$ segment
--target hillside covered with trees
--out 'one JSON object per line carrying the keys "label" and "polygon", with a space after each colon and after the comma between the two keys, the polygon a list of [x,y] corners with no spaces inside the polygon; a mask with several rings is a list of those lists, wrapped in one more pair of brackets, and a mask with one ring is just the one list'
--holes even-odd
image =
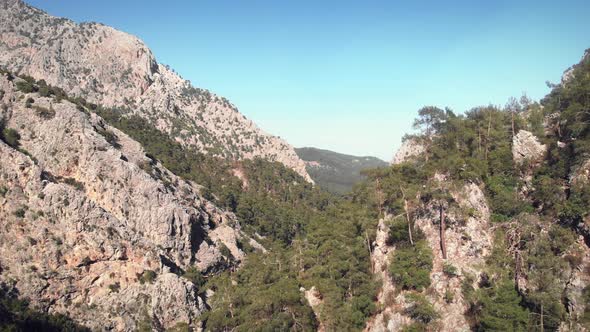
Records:
{"label": "hillside covered with trees", "polygon": [[306,167],[309,174],[317,185],[326,190],[334,193],[343,194],[351,191],[355,184],[359,183],[363,178],[361,171],[372,168],[384,167],[389,164],[375,157],[365,156],[361,157],[338,153],[333,151],[308,147],[294,149],[301,159],[306,162]]}

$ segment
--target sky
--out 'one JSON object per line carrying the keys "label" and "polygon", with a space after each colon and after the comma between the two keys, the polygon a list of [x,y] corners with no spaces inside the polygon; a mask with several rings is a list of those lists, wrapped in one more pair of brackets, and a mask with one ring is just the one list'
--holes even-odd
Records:
{"label": "sky", "polygon": [[564,70],[579,61],[585,49],[590,48],[590,0],[534,1],[418,0],[414,1],[250,0],[181,1],[119,0],[84,1],[76,0],[29,0],[30,4],[53,15],[66,17],[78,22],[100,22],[138,36],[151,48],[159,62],[167,64],[195,85],[227,98],[265,131],[283,138],[296,147],[311,146],[357,155],[372,155],[390,161],[404,134],[409,132],[418,109],[426,105],[449,107],[459,113],[480,105],[504,105],[510,96],[519,97],[524,93],[537,101],[549,91],[545,82],[558,82]]}

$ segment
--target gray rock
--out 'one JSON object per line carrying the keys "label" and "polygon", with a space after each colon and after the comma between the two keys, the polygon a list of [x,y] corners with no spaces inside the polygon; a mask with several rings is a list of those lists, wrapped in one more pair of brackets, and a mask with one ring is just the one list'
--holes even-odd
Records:
{"label": "gray rock", "polygon": [[524,130],[520,130],[513,138],[513,142],[512,151],[514,161],[518,164],[522,164],[526,161],[533,163],[541,161],[544,156],[547,149],[545,145],[541,144],[535,136],[530,132]]}
{"label": "gray rock", "polygon": [[141,116],[178,141],[203,152],[235,159],[249,159],[257,157],[279,162],[299,173],[308,181],[312,182],[306,171],[304,162],[298,157],[292,146],[278,137],[267,134],[246,118],[229,101],[206,90],[195,88],[168,67],[158,63],[149,48],[137,37],[97,23],[87,23],[77,24],[69,20],[51,16],[20,1],[5,1],[0,4],[0,65],[12,71],[42,79],[52,85],[61,87],[71,95],[82,96],[89,101]]}
{"label": "gray rock", "polygon": [[[140,144],[116,129],[108,126],[100,117],[79,111],[74,105],[64,100],[60,102],[34,94],[23,94],[4,76],[0,75],[0,89],[5,92],[1,101],[0,114],[7,127],[17,129],[21,137],[19,152],[0,141],[0,185],[6,192],[0,199],[0,281],[11,284],[38,309],[58,313],[66,313],[79,322],[95,329],[136,330],[138,322],[152,320],[156,328],[169,328],[178,323],[188,323],[198,327],[198,318],[205,309],[204,301],[196,295],[195,285],[173,273],[195,265],[202,271],[222,269],[226,264],[218,248],[221,243],[228,248],[237,261],[243,260],[244,254],[237,246],[237,240],[244,237],[234,215],[219,209],[200,195],[200,187],[177,177],[158,163],[152,166],[160,175],[159,179],[148,174],[143,165],[149,162]],[[119,148],[112,147],[100,133],[108,130],[118,137]],[[55,110],[55,116],[47,119],[36,114],[35,106]],[[155,271],[154,281],[141,277],[147,271]],[[25,100],[34,98],[34,107],[25,107]]]}
{"label": "gray rock", "polygon": [[425,146],[415,139],[411,138],[403,141],[402,144],[395,154],[390,164],[399,164],[410,160],[415,157],[419,156],[425,152]]}

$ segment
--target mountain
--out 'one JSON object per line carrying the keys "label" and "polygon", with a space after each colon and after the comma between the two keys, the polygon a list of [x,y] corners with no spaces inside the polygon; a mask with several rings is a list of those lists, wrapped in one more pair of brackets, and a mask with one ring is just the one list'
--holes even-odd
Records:
{"label": "mountain", "polygon": [[382,212],[371,253],[372,268],[381,283],[377,295],[378,310],[367,322],[366,331],[430,330],[457,331],[559,330],[564,331],[587,330],[590,326],[590,279],[587,272],[590,268],[590,209],[590,172],[589,91],[590,56],[587,51],[580,63],[567,70],[560,84],[555,85],[549,94],[538,103],[523,98],[502,109],[491,106],[474,108],[461,115],[432,106],[422,108],[417,122],[423,124],[422,133],[405,141],[395,157],[391,167],[369,172],[369,181],[363,183],[364,197],[375,196],[374,202]]}
{"label": "mountain", "polygon": [[[251,134],[231,105],[222,110],[223,99],[190,87],[173,72],[155,62],[149,50],[135,38],[99,24],[80,24],[53,18],[16,0],[0,0],[0,174],[0,330],[19,331],[376,331],[586,331],[590,329],[590,58],[588,51],[540,101],[514,100],[505,107],[487,106],[473,108],[461,114],[429,105],[419,110],[414,134],[404,142],[391,165],[364,170],[365,177],[346,195],[334,195],[313,184],[292,148],[272,150],[281,143],[253,128]],[[302,155],[320,168],[344,171],[368,160],[315,149],[303,149]],[[256,147],[243,142],[268,137]],[[220,120],[208,121],[217,107]],[[238,120],[225,121],[230,113]]]}
{"label": "mountain", "polygon": [[82,96],[90,102],[113,108],[124,114],[140,116],[182,144],[208,154],[238,160],[260,157],[272,161],[277,161],[294,170],[309,181],[304,162],[298,158],[293,148],[282,139],[266,134],[251,121],[245,118],[230,101],[206,90],[194,87],[167,66],[158,63],[150,49],[139,38],[98,23],[87,23],[77,24],[69,20],[51,16],[18,0],[1,0],[0,5],[0,64],[13,72],[45,80],[48,84],[62,88],[72,96]]}
{"label": "mountain", "polygon": [[361,157],[343,154],[331,151],[309,147],[303,148],[296,148],[295,150],[299,157],[305,162],[307,171],[316,184],[329,191],[342,194],[351,191],[354,185],[363,179],[359,171],[371,168],[384,167],[389,164],[375,157],[368,157],[370,156]]}
{"label": "mountain", "polygon": [[[237,243],[248,239],[240,230],[234,215],[218,208],[203,195],[203,188],[195,183],[181,179],[148,154],[139,143],[81,105],[52,88],[3,72],[0,76],[0,116],[3,141],[0,145],[0,219],[3,225],[0,231],[0,284],[16,287],[20,296],[29,299],[36,307],[53,312],[66,312],[79,323],[94,329],[128,330],[135,328],[147,310],[154,313],[153,317],[164,327],[171,327],[180,322],[194,323],[206,307],[194,284],[179,276],[179,272],[194,266],[204,273],[223,269],[232,264],[226,257],[238,262],[245,256]],[[113,316],[113,310],[126,313]]]}

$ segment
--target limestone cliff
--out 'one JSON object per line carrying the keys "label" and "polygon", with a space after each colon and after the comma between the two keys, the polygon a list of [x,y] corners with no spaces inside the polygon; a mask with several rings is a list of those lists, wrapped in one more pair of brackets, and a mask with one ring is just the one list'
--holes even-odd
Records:
{"label": "limestone cliff", "polygon": [[[155,327],[168,328],[178,323],[200,324],[198,318],[205,308],[196,286],[178,275],[192,265],[204,272],[215,271],[243,258],[245,254],[237,247],[237,240],[243,237],[234,215],[220,210],[201,196],[199,186],[177,177],[145,154],[140,144],[116,129],[109,126],[99,117],[65,100],[43,97],[36,93],[25,94],[16,88],[20,78],[0,74],[0,122],[21,138],[9,146],[0,140],[0,281],[17,289],[22,296],[30,299],[35,308],[52,313],[66,313],[80,323],[96,329],[135,330],[142,320],[150,319]],[[221,255],[226,246],[233,258]]]}
{"label": "limestone cliff", "polygon": [[[490,259],[497,250],[506,250],[512,285],[523,298],[540,290],[544,284],[539,282],[539,275],[550,279],[567,313],[560,320],[557,325],[560,331],[586,331],[587,302],[585,297],[589,288],[590,250],[587,243],[590,236],[589,217],[572,226],[578,233],[571,232],[571,237],[557,238],[560,221],[550,218],[533,209],[514,216],[506,222],[492,222],[492,199],[484,181],[471,181],[452,179],[448,175],[436,173],[420,185],[410,213],[414,229],[419,229],[432,253],[432,267],[429,275],[431,283],[423,290],[403,289],[390,274],[392,258],[400,248],[390,242],[391,228],[395,220],[406,218],[403,207],[396,210],[400,214],[396,216],[387,213],[378,223],[376,238],[372,245],[371,260],[374,275],[380,285],[377,300],[377,311],[368,321],[365,331],[399,331],[419,321],[411,317],[413,303],[412,294],[421,293],[437,314],[436,318],[428,322],[428,330],[443,331],[468,331],[481,327],[474,323],[478,308],[468,294],[490,287],[498,271],[488,268],[494,264]],[[511,152],[514,164],[519,170],[519,183],[524,186],[518,193],[523,205],[532,200],[537,190],[533,184],[534,171],[546,163],[547,145],[541,144],[538,137],[527,131],[521,130],[512,139]],[[582,159],[569,176],[568,186],[572,188],[588,185],[590,161]],[[554,249],[555,256],[550,269],[538,266],[542,251],[538,249],[544,238],[553,246],[564,245],[563,251]],[[396,155],[394,164],[405,163],[421,163],[412,157],[417,149],[411,147],[411,142],[407,141]],[[436,200],[436,194],[422,192],[431,188],[442,188],[449,194],[443,199]],[[441,226],[441,210],[444,210],[445,228]],[[570,143],[559,145],[557,149],[566,149]]]}
{"label": "limestone cliff", "polygon": [[136,114],[147,119],[161,130],[182,143],[207,153],[233,159],[247,159],[257,157],[279,162],[293,169],[309,181],[304,162],[299,158],[292,147],[282,139],[265,133],[242,115],[234,105],[224,98],[193,86],[168,67],[158,63],[149,48],[136,37],[98,23],[86,23],[78,24],[66,19],[53,17],[18,0],[1,0],[0,5],[0,65],[14,72],[25,74],[44,80],[49,84],[60,87],[70,94],[83,97],[92,102],[117,108],[122,112]]}
{"label": "limestone cliff", "polygon": [[423,144],[417,141],[419,140],[412,138],[408,138],[410,139],[405,139],[400,147],[396,152],[390,164],[399,164],[403,162],[408,161],[421,155],[425,152],[425,148]]}
{"label": "limestone cliff", "polygon": [[[461,292],[461,283],[472,282],[474,287],[478,285],[471,278],[479,276],[484,265],[484,260],[492,247],[493,237],[489,222],[489,210],[483,193],[479,187],[474,184],[466,184],[465,186],[452,191],[453,199],[458,203],[458,207],[447,212],[446,246],[448,258],[444,259],[441,250],[439,209],[434,203],[428,203],[418,208],[414,225],[423,231],[429,246],[433,252],[433,268],[430,274],[431,284],[427,292],[427,297],[441,317],[437,324],[437,329],[443,331],[469,331],[471,328],[465,314],[468,306]],[[405,296],[412,292],[399,289],[388,274],[391,255],[396,251],[395,246],[387,243],[389,229],[387,223],[393,216],[389,216],[379,221],[372,259],[375,273],[382,283],[378,298],[381,309],[369,322],[365,331],[398,331],[413,321],[406,313],[410,304]],[[452,275],[444,272],[445,265],[454,267],[457,272]],[[465,211],[475,211],[470,214],[461,213]]]}

